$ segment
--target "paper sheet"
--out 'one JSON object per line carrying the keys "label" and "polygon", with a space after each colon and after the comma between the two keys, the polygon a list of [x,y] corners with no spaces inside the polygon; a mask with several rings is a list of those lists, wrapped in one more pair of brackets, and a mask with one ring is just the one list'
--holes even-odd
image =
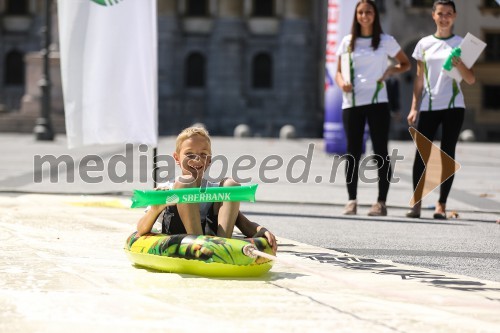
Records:
{"label": "paper sheet", "polygon": [[351,83],[350,63],[350,54],[348,53],[343,53],[341,56],[341,73],[343,78],[345,82],[350,83]]}
{"label": "paper sheet", "polygon": [[[350,57],[350,53],[343,53],[340,58],[340,62],[342,78],[343,78],[345,82],[350,83],[352,83],[351,78]],[[342,92],[348,97],[346,98],[352,99],[352,93],[350,93]]]}

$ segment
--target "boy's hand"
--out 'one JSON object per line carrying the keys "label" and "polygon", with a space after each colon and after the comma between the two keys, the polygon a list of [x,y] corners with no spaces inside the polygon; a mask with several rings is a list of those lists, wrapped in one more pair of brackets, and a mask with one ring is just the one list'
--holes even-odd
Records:
{"label": "boy's hand", "polygon": [[253,237],[254,238],[258,237],[262,237],[266,238],[270,246],[272,247],[273,253],[275,255],[277,251],[277,242],[275,237],[270,231],[265,228],[261,227]]}

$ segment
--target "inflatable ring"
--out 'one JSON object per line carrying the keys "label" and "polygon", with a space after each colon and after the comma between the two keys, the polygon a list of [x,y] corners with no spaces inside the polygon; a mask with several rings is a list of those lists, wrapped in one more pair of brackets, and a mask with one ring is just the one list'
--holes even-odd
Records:
{"label": "inflatable ring", "polygon": [[197,275],[211,277],[254,277],[262,275],[269,271],[274,261],[260,257],[253,257],[248,254],[248,247],[253,248],[269,254],[273,254],[272,249],[265,238],[232,239],[212,236],[178,234],[180,235],[170,235],[155,233],[148,233],[138,238],[135,232],[128,237],[125,247],[125,251],[131,261],[138,266],[172,273]]}

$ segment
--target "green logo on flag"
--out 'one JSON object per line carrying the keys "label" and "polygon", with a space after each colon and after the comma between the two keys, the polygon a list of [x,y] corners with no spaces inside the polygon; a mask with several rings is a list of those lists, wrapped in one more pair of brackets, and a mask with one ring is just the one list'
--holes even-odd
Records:
{"label": "green logo on flag", "polygon": [[104,6],[111,6],[115,4],[117,4],[124,0],[90,0],[97,4]]}

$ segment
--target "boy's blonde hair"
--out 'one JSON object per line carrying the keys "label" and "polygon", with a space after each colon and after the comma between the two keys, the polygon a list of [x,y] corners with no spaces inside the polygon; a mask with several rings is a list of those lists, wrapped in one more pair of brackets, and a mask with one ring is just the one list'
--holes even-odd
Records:
{"label": "boy's blonde hair", "polygon": [[201,127],[188,127],[183,130],[177,137],[176,142],[176,152],[179,153],[180,151],[180,147],[184,141],[196,135],[199,135],[205,138],[208,142],[211,147],[211,141],[210,136],[208,132],[205,128]]}

